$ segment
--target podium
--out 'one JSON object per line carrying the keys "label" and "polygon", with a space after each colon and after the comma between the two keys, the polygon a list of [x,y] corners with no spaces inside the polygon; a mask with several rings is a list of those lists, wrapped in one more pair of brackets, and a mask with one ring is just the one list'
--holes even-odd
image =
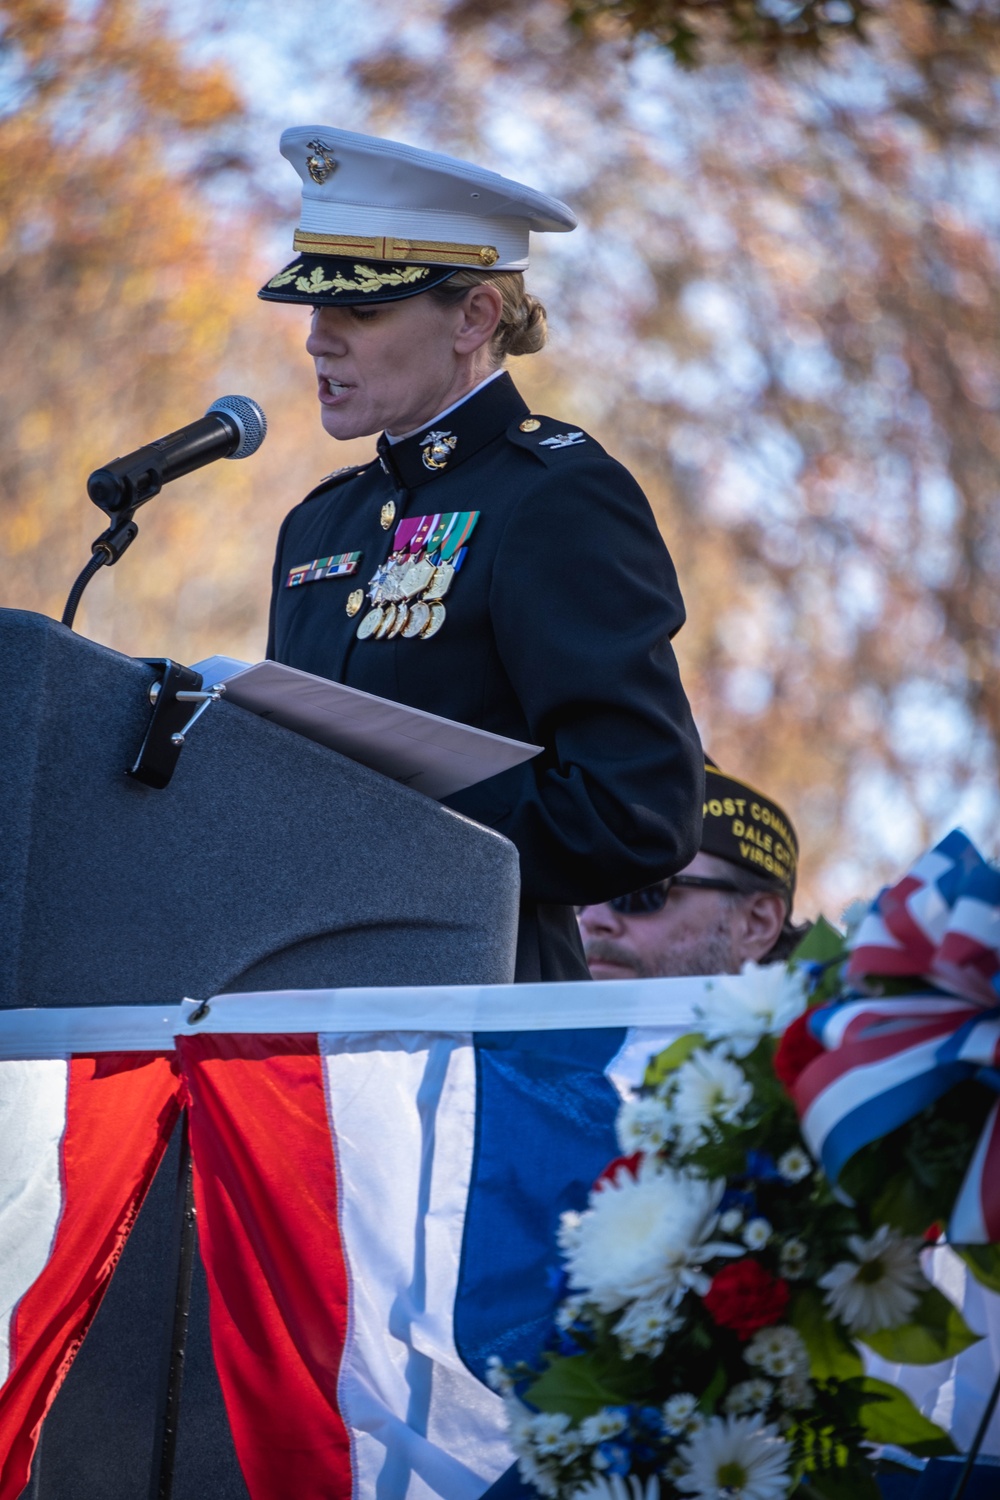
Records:
{"label": "podium", "polygon": [[[212,705],[191,732],[168,787],[157,790],[126,777],[150,723],[154,668],[91,643],[44,616],[0,610],[0,782],[4,827],[0,848],[0,1007],[162,1004],[229,991],[352,986],[507,983],[513,975],[518,903],[518,855],[507,839],[325,748],[223,702]],[[175,1289],[174,1203],[178,1148],[176,1138],[154,1182],[90,1332],[44,1424],[38,1471],[24,1495],[42,1500],[147,1500]],[[173,1500],[246,1500],[211,1358],[204,1277],[197,1270],[185,1362]]]}

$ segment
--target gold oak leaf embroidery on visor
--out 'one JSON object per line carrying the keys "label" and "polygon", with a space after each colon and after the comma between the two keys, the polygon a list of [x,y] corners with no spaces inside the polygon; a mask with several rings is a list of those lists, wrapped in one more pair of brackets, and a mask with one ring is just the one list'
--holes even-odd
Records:
{"label": "gold oak leaf embroidery on visor", "polygon": [[410,266],[398,271],[378,272],[368,266],[356,264],[354,270],[360,280],[350,280],[337,273],[332,278],[324,279],[324,267],[315,266],[308,277],[297,274],[304,268],[300,264],[284,270],[269,281],[268,286],[277,289],[287,285],[294,280],[297,291],[320,293],[330,291],[373,292],[385,286],[408,285],[429,275],[427,267]]}

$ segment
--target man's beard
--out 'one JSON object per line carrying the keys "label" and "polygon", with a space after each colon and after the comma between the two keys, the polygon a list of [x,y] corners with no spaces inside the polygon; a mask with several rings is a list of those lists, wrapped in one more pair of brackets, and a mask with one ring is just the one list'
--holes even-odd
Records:
{"label": "man's beard", "polygon": [[739,972],[741,966],[726,919],[722,918],[716,927],[701,935],[696,947],[678,946],[674,948],[667,946],[643,958],[630,948],[609,939],[597,938],[584,944],[588,964],[600,961],[622,966],[630,970],[636,978],[697,976]]}

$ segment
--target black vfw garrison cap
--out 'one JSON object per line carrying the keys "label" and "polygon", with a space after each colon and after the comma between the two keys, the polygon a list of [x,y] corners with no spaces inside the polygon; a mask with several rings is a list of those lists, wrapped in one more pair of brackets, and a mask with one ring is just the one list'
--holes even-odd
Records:
{"label": "black vfw garrison cap", "polygon": [[798,838],[789,818],[779,805],[747,784],[723,773],[714,763],[706,760],[704,819],[700,848],[703,853],[722,858],[771,881],[791,897],[794,893],[798,856]]}

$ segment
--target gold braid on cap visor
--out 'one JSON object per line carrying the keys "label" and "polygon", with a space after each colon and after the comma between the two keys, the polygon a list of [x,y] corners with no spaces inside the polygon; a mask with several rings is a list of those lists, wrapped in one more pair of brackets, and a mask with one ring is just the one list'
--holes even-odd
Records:
{"label": "gold braid on cap visor", "polygon": [[292,244],[295,252],[348,258],[356,256],[379,261],[393,261],[485,267],[492,267],[500,257],[494,246],[412,240],[389,236],[379,237],[365,237],[327,234],[296,230]]}
{"label": "gold braid on cap visor", "polygon": [[361,292],[367,293],[376,292],[387,286],[407,285],[420,280],[428,275],[428,269],[414,266],[395,272],[381,273],[368,266],[356,264],[354,270],[359,279],[351,280],[336,272],[330,278],[324,277],[324,267],[314,266],[309,276],[299,274],[304,268],[301,263],[285,270],[273,277],[267,284],[269,288],[279,289],[293,282],[298,291],[309,294],[318,294],[330,291]]}

